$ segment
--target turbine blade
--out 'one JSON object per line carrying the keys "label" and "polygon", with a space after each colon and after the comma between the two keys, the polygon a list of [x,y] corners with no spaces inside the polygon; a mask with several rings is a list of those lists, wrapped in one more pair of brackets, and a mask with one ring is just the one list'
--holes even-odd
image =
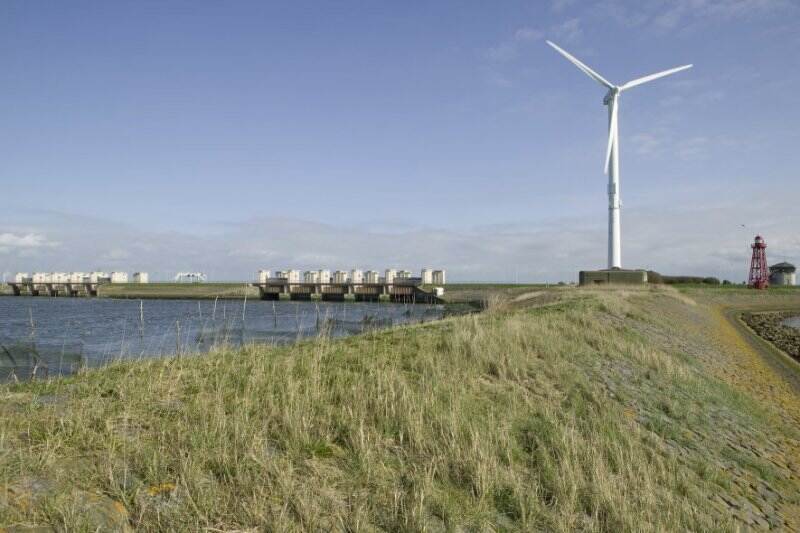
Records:
{"label": "turbine blade", "polygon": [[627,82],[620,87],[620,90],[624,90],[649,82],[675,73],[692,68],[693,64],[690,64],[646,76]]}
{"label": "turbine blade", "polygon": [[609,135],[605,163],[605,173],[608,174],[610,169],[610,165],[613,147],[614,147],[617,141],[618,121],[618,110],[617,101],[618,95],[615,95],[612,99],[609,105],[611,106],[611,112],[609,128]]}
{"label": "turbine blade", "polygon": [[610,89],[615,86],[605,79],[589,67],[567,52],[552,42],[548,40],[547,43],[591,78],[607,88]]}

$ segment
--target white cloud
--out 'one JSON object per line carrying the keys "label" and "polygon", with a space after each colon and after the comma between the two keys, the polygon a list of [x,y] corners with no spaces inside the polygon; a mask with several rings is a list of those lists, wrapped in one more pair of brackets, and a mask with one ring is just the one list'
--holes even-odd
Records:
{"label": "white cloud", "polygon": [[577,0],[553,0],[551,7],[551,11],[558,13],[564,11],[575,4]]}
{"label": "white cloud", "polygon": [[487,70],[485,78],[487,82],[491,85],[504,88],[512,87],[514,84],[512,80],[508,77],[497,71],[491,69]]}
{"label": "white cloud", "polygon": [[579,41],[583,34],[583,31],[581,26],[581,22],[579,18],[571,18],[551,28],[551,33],[559,40],[563,43],[570,44]]}
{"label": "white cloud", "polygon": [[[581,39],[583,32],[580,19],[576,18],[570,18],[545,30],[528,26],[519,28],[505,40],[493,46],[482,51],[481,56],[490,63],[485,66],[484,78],[487,84],[497,87],[506,88],[514,86],[516,77],[520,76],[523,72],[515,62],[520,56],[522,50],[534,43],[539,43],[548,35],[562,43],[573,44]],[[509,72],[500,72],[501,68]]]}
{"label": "white cloud", "polygon": [[633,146],[636,153],[640,155],[648,155],[656,153],[660,151],[663,145],[663,139],[652,133],[642,132],[633,135],[629,138]]}
{"label": "white cloud", "polygon": [[28,251],[40,248],[54,246],[54,243],[49,242],[44,235],[36,233],[31,233],[17,234],[8,232],[0,233],[0,253],[7,253],[13,251],[19,251],[23,250]]}
{"label": "white cloud", "polygon": [[536,41],[542,39],[545,33],[540,30],[528,27],[518,29],[515,33],[514,36],[515,41],[521,42],[530,41]]}
{"label": "white cloud", "polygon": [[679,158],[686,160],[695,159],[707,155],[710,147],[710,139],[706,136],[695,136],[678,142],[675,151]]}
{"label": "white cloud", "polygon": [[493,47],[491,47],[484,51],[484,57],[489,60],[495,62],[507,62],[516,57],[518,52],[515,44],[511,42],[506,42]]}
{"label": "white cloud", "polygon": [[[296,219],[261,218],[223,226],[218,232],[201,237],[175,233],[162,233],[69,215],[38,215],[41,227],[34,234],[55,234],[65,244],[56,250],[44,245],[36,256],[17,254],[4,260],[4,271],[55,271],[88,270],[149,271],[154,279],[167,279],[182,270],[204,271],[214,280],[249,280],[259,268],[337,269],[403,267],[416,270],[424,266],[446,268],[452,281],[508,281],[517,278],[522,281],[575,280],[578,270],[604,266],[606,229],[604,199],[597,196],[597,212],[589,218],[566,215],[542,222],[521,221],[453,228],[411,226],[392,232],[334,225]],[[624,209],[624,259],[627,266],[651,268],[667,273],[716,275],[730,278],[739,272],[750,231],[739,226],[758,219],[759,231],[765,231],[774,252],[795,261],[800,258],[800,242],[792,232],[800,223],[800,216],[789,202],[770,201],[771,220],[763,217],[764,208],[737,198],[728,205],[647,209],[637,206]],[[685,146],[689,151],[710,142],[696,137]],[[125,243],[125,258],[118,254],[121,241]]]}
{"label": "white cloud", "polygon": [[628,27],[648,27],[661,31],[670,31],[682,28],[698,20],[708,20],[723,21],[728,19],[749,17],[754,15],[769,14],[789,9],[796,9],[796,5],[788,0],[672,0],[668,2],[657,0],[647,0],[633,3],[620,0],[605,0],[596,10],[604,16],[609,16]]}
{"label": "white cloud", "polygon": [[507,62],[516,58],[519,53],[519,49],[522,44],[541,40],[545,34],[541,30],[529,27],[522,27],[515,31],[512,37],[494,46],[487,49],[483,52],[483,56],[487,59],[494,62]]}

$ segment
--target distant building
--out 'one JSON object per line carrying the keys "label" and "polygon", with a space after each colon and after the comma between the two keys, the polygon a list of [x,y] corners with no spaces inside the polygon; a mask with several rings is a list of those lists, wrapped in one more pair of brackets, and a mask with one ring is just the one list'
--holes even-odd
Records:
{"label": "distant building", "polygon": [[327,284],[331,282],[331,274],[330,270],[320,269],[322,270],[318,270],[318,282],[321,283]]}
{"label": "distant building", "polygon": [[23,273],[19,272],[21,273],[16,273],[14,277],[14,282],[17,283],[24,283],[30,281],[30,277],[28,273]]}
{"label": "distant building", "polygon": [[424,267],[421,271],[421,275],[422,283],[425,284],[432,284],[433,282],[433,271],[429,269],[425,268]]}
{"label": "distant building", "polygon": [[398,270],[396,274],[395,279],[408,279],[412,277],[412,275],[411,271],[405,270]]}
{"label": "distant building", "polygon": [[348,281],[348,273],[349,272],[345,271],[338,270],[334,272],[333,277],[333,283],[340,284],[347,283]]}
{"label": "distant building", "polygon": [[591,271],[579,271],[579,284],[583,286],[588,285],[618,284],[635,285],[647,284],[648,281],[647,272],[643,270],[626,270],[618,268]]}
{"label": "distant building", "polygon": [[174,279],[177,282],[199,283],[207,281],[207,276],[201,272],[179,272]]}
{"label": "distant building", "polygon": [[375,284],[380,283],[380,279],[379,272],[374,270],[370,270],[365,273],[364,282],[370,284]]}
{"label": "distant building", "polygon": [[308,271],[304,272],[303,279],[303,283],[319,283],[320,273],[319,271],[314,270],[312,271]]}
{"label": "distant building", "polygon": [[781,262],[769,267],[769,284],[775,286],[792,286],[796,285],[796,268],[793,264],[786,262]]}
{"label": "distant building", "polygon": [[266,283],[267,281],[271,276],[271,272],[268,270],[259,270],[256,275],[258,284],[259,283]]}
{"label": "distant building", "polygon": [[394,280],[398,272],[394,269],[386,269],[385,272],[384,281],[386,284],[390,284],[390,285],[394,283]]}
{"label": "distant building", "polygon": [[53,283],[64,283],[68,282],[69,278],[68,274],[64,272],[54,272],[50,274],[50,281]]}
{"label": "distant building", "polygon": [[68,281],[71,283],[77,284],[79,283],[83,283],[85,278],[88,274],[84,272],[71,272],[68,277]]}
{"label": "distant building", "polygon": [[108,280],[112,283],[128,283],[128,274],[125,272],[111,272]]}
{"label": "distant building", "polygon": [[350,275],[350,282],[356,284],[364,283],[363,282],[363,277],[364,279],[363,271],[358,269],[352,269]]}
{"label": "distant building", "polygon": [[438,285],[445,285],[446,283],[445,270],[434,270],[432,273],[432,283]]}
{"label": "distant building", "polygon": [[99,271],[95,271],[87,274],[84,278],[84,282],[95,283],[102,281],[106,281],[109,279],[109,275],[105,272]]}
{"label": "distant building", "polygon": [[147,272],[137,272],[133,273],[133,283],[137,283],[144,284],[149,283],[149,276]]}
{"label": "distant building", "polygon": [[291,269],[286,271],[286,278],[289,283],[300,283],[301,276],[301,272],[298,270],[296,270]]}

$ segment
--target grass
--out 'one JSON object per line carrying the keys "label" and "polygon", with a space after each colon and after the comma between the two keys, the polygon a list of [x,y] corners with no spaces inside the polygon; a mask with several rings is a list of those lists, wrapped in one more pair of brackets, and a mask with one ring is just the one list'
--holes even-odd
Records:
{"label": "grass", "polygon": [[[775,408],[711,375],[696,350],[714,352],[691,327],[696,307],[689,298],[672,290],[590,291],[572,289],[522,298],[490,299],[487,312],[337,340],[321,338],[282,348],[254,346],[196,357],[117,364],[70,378],[0,386],[0,487],[19,486],[19,479],[43,479],[61,489],[37,499],[0,501],[0,524],[48,524],[67,530],[91,529],[74,490],[103,496],[123,507],[126,522],[144,531],[173,530],[456,531],[602,531],[729,530],[748,521],[720,506],[716,497],[749,498],[739,480],[768,483],[791,506],[800,484],[763,456],[728,446],[739,438],[757,446],[771,439],[797,439],[796,430],[778,423]],[[674,346],[675,328],[685,333],[682,347]],[[664,324],[662,312],[685,319]]]}
{"label": "grass", "polygon": [[98,289],[98,297],[140,299],[159,298],[204,299],[223,298],[240,299],[245,297],[250,298],[259,298],[259,290],[248,283],[171,283],[155,282],[145,284],[127,283],[101,284]]}

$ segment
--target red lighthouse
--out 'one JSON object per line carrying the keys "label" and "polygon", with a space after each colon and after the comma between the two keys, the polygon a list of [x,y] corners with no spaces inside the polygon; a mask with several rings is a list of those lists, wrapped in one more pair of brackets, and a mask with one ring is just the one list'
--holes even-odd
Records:
{"label": "red lighthouse", "polygon": [[767,246],[761,235],[755,236],[755,242],[751,245],[752,251],[751,263],[748,281],[748,286],[757,289],[765,289],[768,287],[769,273],[767,266],[766,254],[765,250]]}

